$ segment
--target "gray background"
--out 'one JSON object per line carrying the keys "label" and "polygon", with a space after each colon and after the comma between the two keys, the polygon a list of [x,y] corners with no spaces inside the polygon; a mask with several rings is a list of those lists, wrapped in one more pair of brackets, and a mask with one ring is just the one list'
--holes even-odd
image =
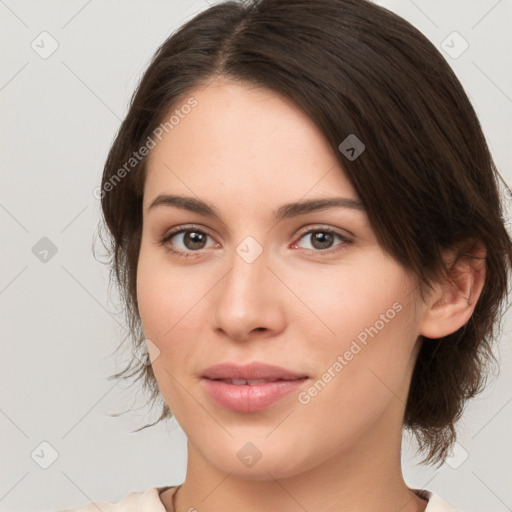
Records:
{"label": "gray background", "polygon": [[[1,332],[0,387],[1,464],[0,469],[0,507],[4,510],[55,510],[95,501],[117,501],[133,490],[181,483],[185,476],[186,437],[174,421],[133,434],[129,432],[156,418],[157,411],[146,410],[144,397],[139,389],[106,378],[125,364],[128,352],[113,353],[125,334],[116,297],[108,295],[108,269],[93,258],[92,245],[101,248],[94,235],[99,217],[99,201],[93,196],[110,143],[127,109],[128,99],[155,48],[178,26],[208,5],[205,1],[151,0],[28,1],[0,0],[0,42],[1,160],[0,219],[2,238],[0,281]],[[510,64],[512,5],[510,0],[453,1],[393,0],[379,2],[417,26],[443,53],[459,77],[475,107],[499,169],[507,181],[512,183],[511,152],[512,68]],[[419,488],[428,488],[467,512],[503,512],[512,508],[512,385],[510,344],[511,322],[508,314],[499,349],[501,372],[480,397],[469,405],[460,426],[460,445],[442,469],[420,466],[407,437],[404,442],[403,464],[407,484]],[[130,408],[134,411],[115,418],[108,415]],[[459,55],[465,42],[451,32],[457,31],[470,46]],[[47,56],[54,43],[59,47]],[[53,449],[59,454],[53,462]]]}

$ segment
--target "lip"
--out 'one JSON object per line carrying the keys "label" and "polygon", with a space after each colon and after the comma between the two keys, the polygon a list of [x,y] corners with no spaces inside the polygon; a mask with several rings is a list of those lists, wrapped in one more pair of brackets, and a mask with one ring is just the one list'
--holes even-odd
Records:
{"label": "lip", "polygon": [[[299,388],[308,379],[307,375],[294,372],[281,367],[256,362],[245,365],[238,365],[231,363],[222,363],[208,368],[202,375],[202,383],[211,400],[221,407],[240,412],[255,412],[263,410]],[[235,385],[220,379],[267,380],[265,383]]]}
{"label": "lip", "polygon": [[234,363],[221,363],[210,367],[203,372],[202,377],[209,379],[238,379],[255,380],[259,379],[270,380],[295,380],[301,378],[307,377],[307,375],[291,371],[282,367],[256,362],[243,365],[239,365]]}

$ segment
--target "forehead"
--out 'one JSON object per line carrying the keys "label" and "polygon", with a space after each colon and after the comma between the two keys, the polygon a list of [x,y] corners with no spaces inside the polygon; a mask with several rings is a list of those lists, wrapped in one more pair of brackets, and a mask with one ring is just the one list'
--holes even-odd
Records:
{"label": "forehead", "polygon": [[[147,167],[144,202],[146,208],[155,195],[164,192],[193,194],[221,202],[227,198],[238,201],[240,205],[259,203],[282,202],[283,196],[295,200],[309,194],[316,196],[341,194],[345,197],[356,198],[356,194],[345,174],[336,154],[317,126],[293,101],[271,90],[249,84],[220,80],[193,91],[175,104],[166,119],[175,114],[173,126],[163,133],[151,151]],[[191,108],[182,108],[188,104],[196,105]]]}

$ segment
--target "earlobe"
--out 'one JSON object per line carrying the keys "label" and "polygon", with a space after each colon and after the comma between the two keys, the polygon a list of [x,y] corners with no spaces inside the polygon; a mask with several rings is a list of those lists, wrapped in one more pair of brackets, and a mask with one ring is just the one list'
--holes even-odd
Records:
{"label": "earlobe", "polygon": [[421,327],[420,334],[428,338],[437,339],[451,334],[467,323],[472,315],[485,283],[486,268],[485,263],[486,251],[484,245],[478,240],[474,245],[454,262],[449,261],[454,259],[455,251],[451,251],[446,254],[446,259],[450,272],[444,282],[436,284],[434,290],[429,297],[426,310]]}

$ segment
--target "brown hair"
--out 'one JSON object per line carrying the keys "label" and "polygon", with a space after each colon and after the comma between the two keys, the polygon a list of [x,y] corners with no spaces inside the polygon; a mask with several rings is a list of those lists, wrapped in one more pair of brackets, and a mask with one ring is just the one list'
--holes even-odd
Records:
{"label": "brown hair", "polygon": [[[428,39],[404,19],[366,0],[257,0],[218,3],[195,16],[167,39],[157,51],[133,95],[128,112],[109,151],[102,180],[101,206],[108,231],[111,274],[121,292],[135,352],[144,346],[144,336],[137,307],[136,274],[142,227],[142,201],[147,157],[143,158],[119,179],[113,181],[138,148],[142,147],[172,108],[194,90],[218,76],[266,87],[290,98],[311,117],[338,154],[341,164],[365,207],[381,247],[418,278],[420,295],[449,272],[442,259],[443,249],[457,247],[462,258],[477,240],[486,248],[486,283],[469,323],[443,339],[424,339],[414,370],[404,417],[404,426],[414,432],[427,461],[440,463],[456,437],[454,426],[462,413],[465,401],[480,392],[486,380],[488,363],[493,362],[492,345],[502,316],[512,258],[512,244],[504,224],[498,188],[497,172],[473,107],[448,63]],[[110,378],[137,376],[151,393],[150,402],[161,396],[151,365],[134,357],[126,369]],[[365,145],[365,151],[355,160],[347,159],[337,148],[349,134],[355,134]],[[165,402],[161,414],[156,423],[173,415]]]}

